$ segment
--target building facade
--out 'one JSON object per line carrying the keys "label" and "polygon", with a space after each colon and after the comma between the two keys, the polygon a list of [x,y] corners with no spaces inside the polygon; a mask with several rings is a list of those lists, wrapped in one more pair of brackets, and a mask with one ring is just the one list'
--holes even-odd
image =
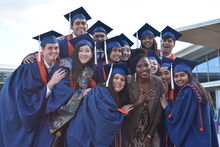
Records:
{"label": "building facade", "polygon": [[3,86],[5,82],[10,75],[17,67],[18,66],[10,65],[0,65],[0,91]]}
{"label": "building facade", "polygon": [[213,102],[215,110],[215,119],[217,120],[219,116],[220,104],[220,49],[210,48],[203,46],[193,45],[180,51],[175,53],[175,57],[180,57],[191,60],[194,60],[198,62],[198,65],[194,68],[193,73],[194,77],[197,78],[200,83],[205,87],[207,91],[209,91],[212,97]]}

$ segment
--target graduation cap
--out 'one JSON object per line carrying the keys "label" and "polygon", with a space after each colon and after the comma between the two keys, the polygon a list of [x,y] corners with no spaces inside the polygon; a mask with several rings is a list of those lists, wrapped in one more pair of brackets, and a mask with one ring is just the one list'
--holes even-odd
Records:
{"label": "graduation cap", "polygon": [[65,14],[64,16],[67,20],[71,22],[71,25],[74,21],[74,20],[78,18],[88,20],[92,18],[90,16],[83,7],[81,7],[77,9],[72,11],[72,12]]}
{"label": "graduation cap", "polygon": [[168,26],[164,28],[161,33],[162,33],[162,38],[167,37],[171,37],[175,39],[176,40],[178,40],[182,35],[182,34],[178,32],[174,29]]}
{"label": "graduation cap", "polygon": [[122,33],[120,36],[124,45],[127,45],[131,47],[134,43],[127,37]]}
{"label": "graduation cap", "polygon": [[38,40],[40,43],[38,57],[38,61],[42,60],[41,59],[41,57],[40,53],[41,47],[43,47],[48,43],[58,43],[58,40],[56,38],[60,36],[64,36],[63,35],[59,33],[52,30],[51,31],[44,33],[34,37],[32,38]]}
{"label": "graduation cap", "polygon": [[58,40],[56,38],[60,36],[64,36],[63,35],[59,33],[52,30],[51,31],[41,34],[37,36],[33,37],[33,39],[35,39],[41,42],[41,44],[39,45],[44,46],[48,43],[58,43]]}
{"label": "graduation cap", "polygon": [[148,58],[149,60],[153,60],[157,61],[157,62],[160,66],[161,62],[161,59],[156,55],[155,51],[150,51],[152,52],[148,52]]}
{"label": "graduation cap", "polygon": [[98,43],[97,43],[99,47],[104,49],[105,59],[105,60],[108,65],[108,60],[107,55],[111,53],[112,48],[120,48],[124,45],[120,36],[117,36],[113,37],[109,39],[102,41]]}
{"label": "graduation cap", "polygon": [[150,25],[147,23],[139,29],[133,36],[137,37],[140,41],[143,36],[144,35],[148,34],[152,34],[154,37],[159,36],[160,36],[160,32],[158,31]]}
{"label": "graduation cap", "polygon": [[194,68],[197,64],[197,62],[195,61],[185,59],[181,58],[175,58],[174,62],[173,60],[174,72],[183,72],[187,71],[185,72],[189,72],[191,73]]}
{"label": "graduation cap", "polygon": [[98,20],[95,24],[88,29],[87,32],[93,35],[95,32],[102,32],[106,34],[106,35],[112,31],[113,29],[108,26],[102,22]]}
{"label": "graduation cap", "polygon": [[116,47],[114,48],[120,48],[124,45],[120,36],[116,36],[114,37],[113,37],[109,39],[106,40],[107,45],[107,49],[109,52],[112,48]]}
{"label": "graduation cap", "polygon": [[75,38],[71,39],[70,42],[73,46],[75,49],[84,45],[88,45],[93,51],[94,46],[94,42],[92,37],[87,33],[85,34],[80,35]]}
{"label": "graduation cap", "polygon": [[120,74],[124,76],[126,76],[128,73],[128,67],[127,63],[123,62],[119,63],[113,64],[108,64],[104,65],[104,69],[107,76],[108,74],[108,77],[106,83],[106,87],[108,87],[109,81],[112,74]]}
{"label": "graduation cap", "polygon": [[171,65],[173,62],[173,60],[169,58],[165,57],[162,57],[162,59],[160,63],[160,67],[168,67],[169,70],[171,66]]}

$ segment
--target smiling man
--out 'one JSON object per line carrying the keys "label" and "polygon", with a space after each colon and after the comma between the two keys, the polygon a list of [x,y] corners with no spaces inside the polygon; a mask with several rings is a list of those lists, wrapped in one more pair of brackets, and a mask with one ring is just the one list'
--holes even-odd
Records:
{"label": "smiling man", "polygon": [[175,41],[179,39],[179,38],[183,35],[172,28],[168,26],[167,27],[163,29],[161,33],[162,35],[161,43],[161,47],[160,56],[164,56],[171,59],[175,59],[175,57],[172,52],[172,51],[175,46]]}
{"label": "smiling man", "polygon": [[41,41],[41,45],[42,51],[39,56],[39,52],[35,54],[36,59],[39,58],[41,60],[35,60],[32,64],[21,64],[12,74],[7,80],[0,94],[0,145],[1,147],[6,146],[8,147],[21,146],[25,147],[32,146],[36,135],[38,131],[40,123],[45,115],[45,109],[47,102],[49,96],[53,88],[65,75],[65,71],[58,69],[59,65],[57,61],[59,54],[59,46],[56,37],[60,36],[62,35],[54,31],[51,31],[40,35],[33,38]]}
{"label": "smiling man", "polygon": [[61,58],[70,57],[72,56],[74,49],[72,45],[70,44],[69,40],[70,40],[82,34],[85,34],[87,32],[88,28],[88,26],[87,21],[91,19],[90,15],[89,15],[83,7],[81,7],[63,16],[70,22],[70,29],[72,30],[72,34],[70,34],[66,36],[60,40],[59,39],[60,51],[60,56]]}

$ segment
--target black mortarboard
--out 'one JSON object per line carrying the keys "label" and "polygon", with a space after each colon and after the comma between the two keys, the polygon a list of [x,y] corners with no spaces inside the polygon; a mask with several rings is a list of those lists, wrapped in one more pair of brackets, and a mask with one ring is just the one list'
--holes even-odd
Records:
{"label": "black mortarboard", "polygon": [[141,40],[141,38],[144,36],[142,35],[148,34],[152,34],[154,37],[159,36],[160,36],[160,32],[158,31],[150,25],[147,23],[145,25],[140,28],[137,32],[137,33],[134,34],[133,36],[137,37],[137,34],[138,32],[138,39]]}
{"label": "black mortarboard", "polygon": [[134,43],[126,36],[122,33],[120,36],[124,45],[127,45],[131,47]]}
{"label": "black mortarboard", "polygon": [[185,59],[181,58],[175,58],[175,60],[173,62],[173,68],[174,72],[184,72],[186,71],[191,73],[194,68],[197,64],[197,62],[195,61]]}
{"label": "black mortarboard", "polygon": [[[78,18],[88,20],[92,18],[90,16],[83,7],[81,7],[77,9],[72,11],[73,12],[68,13],[65,15],[64,16],[67,20],[71,22],[71,24],[72,24],[74,20]],[[70,19],[72,20],[69,20]]]}
{"label": "black mortarboard", "polygon": [[41,44],[39,45],[44,46],[48,43],[58,43],[58,40],[56,38],[60,36],[64,36],[63,35],[59,33],[52,30],[51,31],[41,34],[37,36],[33,37],[33,39],[35,39],[42,42],[41,43]]}
{"label": "black mortarboard", "polygon": [[79,35],[79,36],[70,40],[70,43],[74,46],[72,47],[76,48],[80,46],[87,45],[93,50],[94,46],[94,42],[92,37],[87,33],[85,34]]}
{"label": "black mortarboard", "polygon": [[89,28],[87,32],[91,34],[92,35],[96,32],[102,32],[106,34],[106,35],[112,31],[113,29],[108,26],[102,22],[98,20],[94,25]]}
{"label": "black mortarboard", "polygon": [[182,34],[178,32],[174,29],[168,26],[164,28],[161,33],[162,33],[162,38],[167,37],[171,37],[175,39],[176,40],[178,40],[182,35]]}

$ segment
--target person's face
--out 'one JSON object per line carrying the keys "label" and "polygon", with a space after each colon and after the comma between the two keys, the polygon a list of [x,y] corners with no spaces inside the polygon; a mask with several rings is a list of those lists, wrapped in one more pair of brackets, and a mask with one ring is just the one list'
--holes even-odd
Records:
{"label": "person's face", "polygon": [[120,92],[121,91],[122,91],[125,86],[125,76],[124,76],[120,74],[115,74],[113,77],[113,86],[116,93]]}
{"label": "person's face", "polygon": [[121,60],[123,61],[127,61],[129,58],[131,54],[131,50],[129,46],[130,45],[124,45],[122,48],[122,55]]}
{"label": "person's face", "polygon": [[89,62],[93,55],[91,48],[87,45],[82,46],[80,47],[78,55],[80,63],[85,64]]}
{"label": "person's face", "polygon": [[136,72],[138,76],[139,77],[143,79],[144,79],[148,78],[150,74],[151,68],[149,60],[145,57],[143,58],[141,58],[138,62],[136,66]]}
{"label": "person's face", "polygon": [[72,28],[74,35],[79,36],[81,34],[85,34],[87,32],[88,26],[87,21],[84,19],[79,18],[75,19],[72,25]]}
{"label": "person's face", "polygon": [[156,60],[152,60],[150,59],[151,70],[151,74],[154,74],[152,75],[156,74],[157,70],[158,72],[159,66],[159,65],[157,61]]}
{"label": "person's face", "polygon": [[109,58],[110,62],[113,63],[119,62],[122,55],[121,50],[121,48],[112,48]]}
{"label": "person's face", "polygon": [[43,48],[42,49],[42,53],[44,57],[44,59],[48,62],[46,63],[50,64],[58,58],[60,50],[59,51],[59,47],[58,43],[47,43],[45,47]]}
{"label": "person's face", "polygon": [[182,86],[188,83],[189,82],[189,78],[187,73],[185,72],[175,72],[174,75],[174,81],[177,86]]}
{"label": "person's face", "polygon": [[169,72],[168,67],[164,66],[162,67],[160,67],[158,74],[159,77],[165,82],[169,85],[171,81],[171,76],[170,78],[171,74],[170,76],[170,70]]}
{"label": "person's face", "polygon": [[154,40],[154,36],[150,34],[147,34],[143,36],[141,42],[143,48],[145,48],[150,49],[153,45]]}
{"label": "person's face", "polygon": [[169,55],[172,51],[175,46],[175,43],[173,39],[172,38],[169,38],[161,40],[161,50],[165,55]]}
{"label": "person's face", "polygon": [[107,40],[107,35],[103,32],[95,32],[93,35],[93,40],[96,42],[100,42],[106,40]]}

